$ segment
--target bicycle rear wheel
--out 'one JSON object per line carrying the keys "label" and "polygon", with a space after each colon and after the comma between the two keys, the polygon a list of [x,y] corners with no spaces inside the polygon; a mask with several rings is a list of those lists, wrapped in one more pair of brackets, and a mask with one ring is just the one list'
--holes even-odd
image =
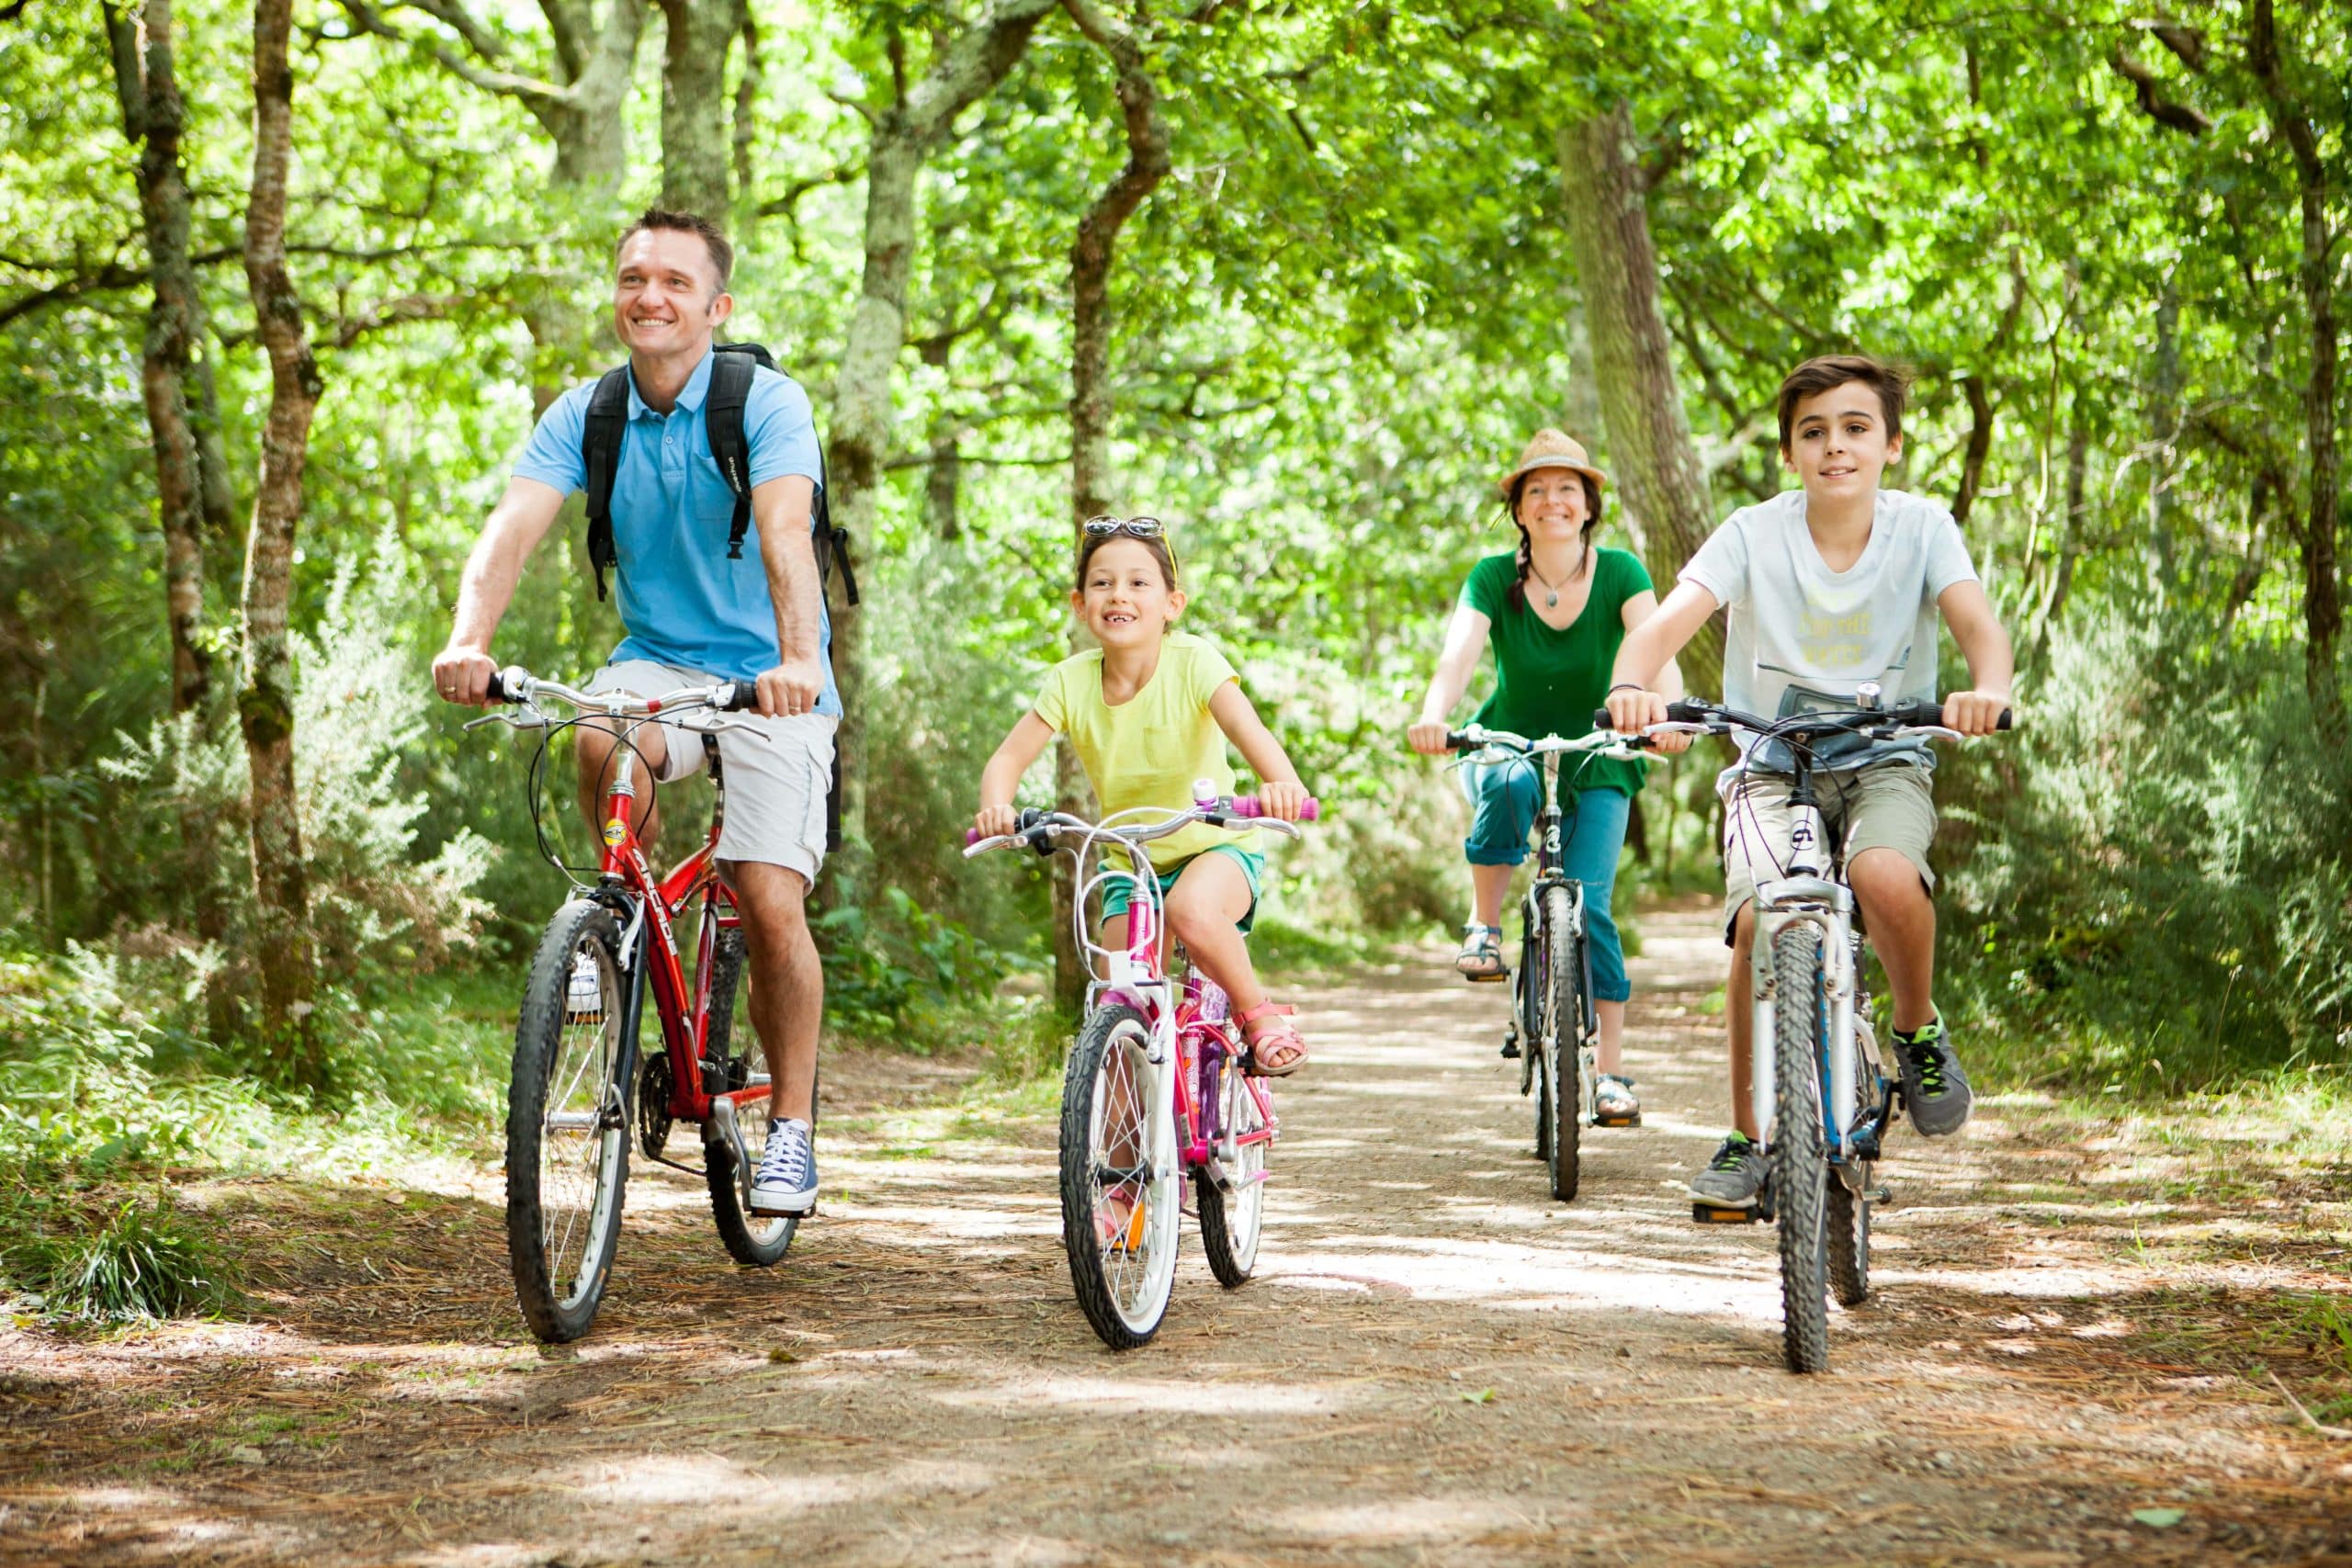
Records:
{"label": "bicycle rear wheel", "polygon": [[1100,1007],[1087,1021],[1066,1066],[1059,1142],[1060,1192],[1065,1245],[1078,1303],[1099,1337],[1115,1350],[1148,1343],[1161,1323],[1172,1292],[1180,1200],[1170,1133],[1170,1116],[1150,1054],[1150,1028],[1141,1012],[1128,1006]]}
{"label": "bicycle rear wheel", "polygon": [[[1224,1164],[1230,1187],[1221,1187],[1203,1173],[1197,1175],[1199,1226],[1204,1250],[1214,1276],[1227,1288],[1235,1288],[1246,1281],[1253,1270],[1262,1224],[1265,1169],[1269,1145],[1263,1138],[1245,1144],[1238,1141],[1263,1133],[1267,1122],[1250,1082],[1235,1063],[1228,1061],[1221,1073],[1223,1103],[1219,1125],[1237,1141],[1236,1156]],[[1261,1083],[1258,1089],[1271,1093]]]}
{"label": "bicycle rear wheel", "polygon": [[[755,1029],[743,1020],[739,1044],[736,1034],[746,945],[744,931],[738,928],[721,931],[714,956],[705,1052],[713,1093],[766,1084],[772,1069]],[[752,1267],[769,1267],[783,1259],[797,1233],[797,1217],[753,1214],[744,1208],[732,1149],[722,1140],[705,1145],[705,1164],[715,1224],[724,1246],[736,1262]],[[755,1160],[763,1147],[770,1120],[768,1099],[761,1097],[738,1103],[736,1117],[747,1153]]]}
{"label": "bicycle rear wheel", "polygon": [[1544,1055],[1550,1089],[1545,1109],[1549,1122],[1546,1132],[1547,1168],[1552,1194],[1557,1201],[1574,1201],[1579,1185],[1580,1137],[1586,1097],[1582,1079],[1583,960],[1573,922],[1568,887],[1548,887],[1544,897],[1544,945],[1547,960],[1544,991],[1538,998],[1541,1020],[1539,1041]]}
{"label": "bicycle rear wheel", "polygon": [[1785,1359],[1793,1372],[1818,1372],[1827,1367],[1826,1258],[1826,1213],[1829,1180],[1821,1101],[1827,1016],[1819,930],[1802,919],[1782,927],[1774,939],[1775,1123],[1770,1139],[1771,1175],[1781,1263]]}
{"label": "bicycle rear wheel", "polygon": [[617,964],[619,929],[608,908],[578,899],[564,906],[549,922],[533,961],[515,1039],[506,1132],[507,1228],[510,1260],[519,1306],[534,1335],[546,1343],[566,1343],[586,1333],[598,1310],[618,1239],[627,1173],[631,1042],[623,1036],[629,991]]}

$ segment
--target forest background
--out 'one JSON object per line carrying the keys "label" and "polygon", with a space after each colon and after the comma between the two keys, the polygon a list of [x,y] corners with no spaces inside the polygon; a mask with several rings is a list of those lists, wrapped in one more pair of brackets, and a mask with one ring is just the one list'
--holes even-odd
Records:
{"label": "forest background", "polygon": [[[522,755],[429,698],[460,563],[537,410],[608,363],[611,243],[649,200],[721,216],[741,251],[733,336],[766,343],[812,393],[864,603],[834,605],[848,724],[850,842],[821,889],[831,1031],[925,1051],[989,1046],[1019,1073],[1051,1058],[1051,998],[1002,984],[1048,969],[1053,896],[1042,864],[959,859],[978,766],[1071,636],[1063,593],[1074,519],[1108,509],[1170,519],[1199,628],[1225,646],[1334,819],[1280,863],[1264,949],[1308,964],[1460,919],[1459,794],[1401,742],[1463,573],[1510,540],[1489,486],[1538,424],[1577,433],[1616,477],[1605,529],[1665,582],[1725,512],[1779,491],[1772,389],[1803,356],[1860,348],[1917,371],[1901,484],[1950,504],[2020,650],[2020,732],[1950,756],[1939,777],[1946,994],[1991,1081],[2082,1095],[2289,1094],[2336,1108],[2352,1020],[2352,773],[2344,706],[2340,341],[2351,207],[2352,45],[2339,7],[2225,0],[2178,14],[1922,3],[1381,6],[1258,0],[783,4],[776,0],[6,0],[0,14],[0,1160],[15,1199],[9,1278],[52,1286],[71,1237],[169,1226],[119,1199],[187,1167],[366,1169],[436,1137],[479,1145],[498,1117],[519,962],[563,886],[536,852]],[[618,637],[586,571],[576,502],[528,578],[495,651],[542,674],[584,675]],[[1710,884],[1713,766],[1662,773],[1643,798],[1626,894]]]}

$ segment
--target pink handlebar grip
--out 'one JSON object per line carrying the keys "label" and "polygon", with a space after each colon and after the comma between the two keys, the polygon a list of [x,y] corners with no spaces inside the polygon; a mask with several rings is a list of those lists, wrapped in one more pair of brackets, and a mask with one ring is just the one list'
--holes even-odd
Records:
{"label": "pink handlebar grip", "polygon": [[[1231,815],[1247,818],[1263,818],[1268,815],[1259,796],[1253,795],[1236,796],[1233,802]],[[1311,797],[1305,802],[1298,819],[1306,822],[1317,821],[1319,816],[1319,802]]]}
{"label": "pink handlebar grip", "polygon": [[967,828],[964,840],[967,848],[978,842],[983,836],[977,828]]}

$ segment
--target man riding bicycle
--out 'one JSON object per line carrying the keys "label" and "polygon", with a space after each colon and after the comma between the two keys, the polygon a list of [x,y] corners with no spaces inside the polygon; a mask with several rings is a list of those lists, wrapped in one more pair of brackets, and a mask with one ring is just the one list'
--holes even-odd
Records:
{"label": "man riding bicycle", "polygon": [[[733,558],[728,537],[737,498],[713,453],[706,419],[718,356],[713,335],[731,313],[732,247],[707,219],[657,209],[646,211],[622,236],[616,253],[612,321],[628,353],[627,413],[610,478],[609,516],[625,637],[588,690],[652,697],[687,684],[730,680],[754,684],[762,723],[718,739],[729,796],[717,854],[747,933],[752,1021],[775,1071],[768,1140],[751,1196],[755,1212],[807,1215],[819,1191],[811,1125],[823,979],[804,906],[827,849],[827,801],[841,703],[834,681],[811,513],[822,472],[809,400],[794,380],[762,365],[754,369],[741,413],[749,456],[749,549]],[[432,666],[439,695],[457,704],[484,705],[495,667],[488,649],[528,559],[571,493],[591,489],[586,453],[594,381],[568,390],[541,417],[465,567],[451,637]],[[653,777],[666,783],[692,775],[705,761],[700,741],[652,723],[631,728],[628,740]],[[620,741],[615,729],[591,719],[577,728],[581,804],[594,832]],[[632,803],[638,831],[650,840],[658,824],[650,790]]]}

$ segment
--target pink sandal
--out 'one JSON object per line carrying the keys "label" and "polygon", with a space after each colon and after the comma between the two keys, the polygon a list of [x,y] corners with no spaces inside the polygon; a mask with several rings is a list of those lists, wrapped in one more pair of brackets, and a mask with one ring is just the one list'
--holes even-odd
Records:
{"label": "pink sandal", "polygon": [[[1295,1015],[1295,1008],[1268,1000],[1233,1016],[1242,1029],[1250,1050],[1250,1060],[1244,1070],[1254,1077],[1287,1077],[1307,1063],[1307,1045],[1295,1028],[1283,1020]],[[1266,1066],[1265,1058],[1269,1051],[1288,1053],[1280,1066]],[[1253,1033],[1250,1026],[1259,1020],[1272,1020],[1263,1030]]]}

